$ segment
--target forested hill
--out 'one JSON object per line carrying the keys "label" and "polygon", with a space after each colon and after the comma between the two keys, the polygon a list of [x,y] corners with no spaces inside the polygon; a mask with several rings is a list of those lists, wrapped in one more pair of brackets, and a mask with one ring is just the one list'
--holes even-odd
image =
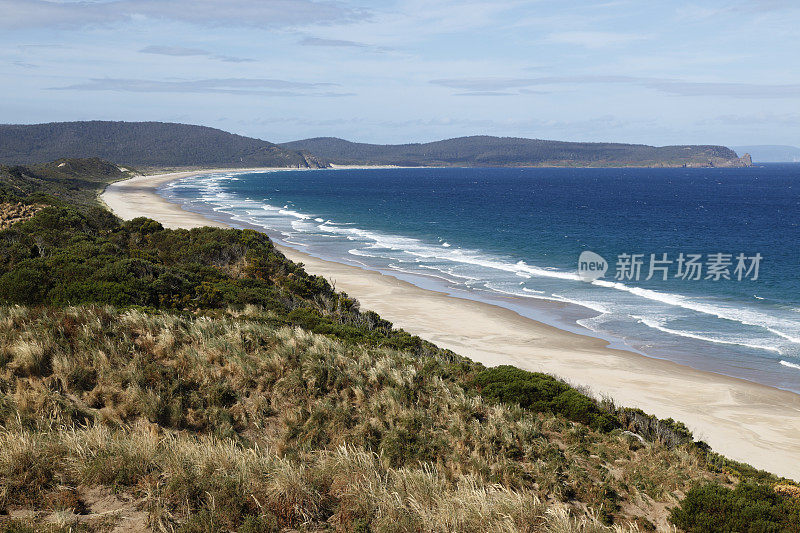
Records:
{"label": "forested hill", "polygon": [[34,164],[64,158],[99,158],[137,167],[282,167],[317,168],[325,165],[311,155],[280,147],[270,142],[229,133],[209,127],[173,123],[145,122],[82,121],[26,125],[0,125],[0,164]]}
{"label": "forested hill", "polygon": [[750,164],[749,157],[739,158],[733,150],[722,146],[704,145],[687,145],[658,147],[643,145],[608,143],[581,143],[507,137],[471,136],[420,144],[384,145],[357,143],[330,137],[306,139],[282,144],[282,147],[293,150],[304,150],[335,164],[389,164],[405,166],[700,166],[746,166]]}

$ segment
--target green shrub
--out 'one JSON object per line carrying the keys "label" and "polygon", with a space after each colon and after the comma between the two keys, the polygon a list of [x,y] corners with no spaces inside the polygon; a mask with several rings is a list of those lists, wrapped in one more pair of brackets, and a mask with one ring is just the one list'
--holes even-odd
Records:
{"label": "green shrub", "polygon": [[23,267],[4,273],[0,278],[0,299],[25,304],[31,304],[40,303],[42,299],[47,292],[48,284],[48,276],[41,270],[29,267]]}
{"label": "green shrub", "polygon": [[579,392],[563,382],[546,374],[526,371],[512,366],[502,365],[479,372],[472,381],[485,399],[511,404],[519,404],[521,407],[539,412],[550,412],[560,414],[571,420],[588,425],[598,430],[607,432],[619,427],[619,422],[614,416],[602,411],[595,400]]}
{"label": "green shrub", "polygon": [[741,483],[734,489],[711,483],[691,489],[679,506],[671,510],[670,521],[678,527],[692,533],[797,533],[800,529],[800,502],[777,495],[769,486],[750,483]]}

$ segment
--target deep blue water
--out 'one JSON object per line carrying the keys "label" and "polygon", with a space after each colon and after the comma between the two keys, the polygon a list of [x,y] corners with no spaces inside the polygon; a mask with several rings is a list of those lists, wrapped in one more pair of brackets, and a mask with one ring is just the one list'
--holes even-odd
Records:
{"label": "deep blue water", "polygon": [[[259,226],[278,239],[316,255],[436,282],[460,294],[508,305],[520,312],[562,325],[566,316],[579,317],[580,326],[651,355],[800,392],[800,164],[775,165],[736,169],[399,169],[291,171],[189,178],[167,185],[161,193],[193,210],[210,211],[235,223]],[[599,254],[610,264],[605,277],[591,284],[579,280],[576,274],[578,255],[587,249]],[[641,279],[614,279],[619,254],[642,254]],[[699,280],[677,278],[679,255],[699,254],[703,270]],[[709,254],[729,254],[728,279],[707,279]],[[534,304],[543,299],[579,304],[593,312],[546,311]],[[663,280],[661,271],[647,282],[650,254],[667,255],[668,280]],[[753,270],[738,281],[737,256],[741,253],[748,268],[758,253],[761,257],[756,281]]]}

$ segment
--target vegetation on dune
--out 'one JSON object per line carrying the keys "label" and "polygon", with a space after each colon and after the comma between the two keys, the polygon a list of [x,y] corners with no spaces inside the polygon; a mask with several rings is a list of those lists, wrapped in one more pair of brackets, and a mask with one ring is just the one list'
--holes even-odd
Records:
{"label": "vegetation on dune", "polygon": [[[675,526],[688,531],[799,531],[800,515],[795,484],[711,452],[680,423],[601,401],[553,377],[506,366],[489,369],[399,330],[282,255],[262,233],[221,229],[167,230],[148,218],[122,222],[95,204],[93,194],[114,172],[83,179],[68,202],[51,196],[71,189],[69,178],[46,179],[27,168],[0,182],[15,200],[38,206],[35,214],[0,233],[0,531],[108,531],[116,528],[180,531],[578,531],[643,530]],[[102,161],[55,166],[61,173],[85,163],[94,169]]]}
{"label": "vegetation on dune", "polygon": [[101,486],[140,502],[148,511],[151,525],[198,530],[211,523],[221,530],[257,527],[389,531],[565,531],[603,530],[602,522],[631,520],[646,528],[657,518],[657,510],[703,478],[725,482],[726,476],[710,472],[697,448],[641,442],[619,431],[602,433],[556,415],[533,412],[513,404],[488,402],[466,385],[482,373],[479,366],[454,361],[445,352],[422,357],[404,351],[346,343],[296,328],[276,327],[263,320],[265,312],[256,306],[212,318],[158,314],[94,306],[58,308],[5,307],[0,314],[0,362],[0,421],[5,429],[0,464],[0,509],[56,509],[66,500],[78,509],[91,506],[85,495],[90,487]]}
{"label": "vegetation on dune", "polygon": [[484,398],[508,404],[517,404],[524,408],[536,411],[557,413],[598,430],[607,432],[620,427],[620,422],[612,413],[605,411],[594,401],[563,382],[549,375],[525,371],[512,366],[505,365],[485,370],[477,374],[474,380]]}
{"label": "vegetation on dune", "polygon": [[732,489],[718,484],[708,484],[696,487],[689,491],[680,507],[673,509],[670,520],[679,527],[693,533],[718,532],[724,533],[733,532],[753,533],[760,532],[790,533],[800,531],[800,500],[783,497],[769,486],[744,482]]}
{"label": "vegetation on dune", "polygon": [[58,204],[96,205],[98,192],[110,182],[130,176],[131,171],[96,158],[88,159],[62,159],[49,163],[32,166],[0,166],[0,202],[23,202],[27,204],[43,203]]}

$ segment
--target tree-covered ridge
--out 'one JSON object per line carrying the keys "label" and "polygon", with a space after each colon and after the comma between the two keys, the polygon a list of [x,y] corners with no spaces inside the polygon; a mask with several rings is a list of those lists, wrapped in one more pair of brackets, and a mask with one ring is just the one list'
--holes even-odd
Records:
{"label": "tree-covered ridge", "polygon": [[41,163],[62,158],[89,158],[96,157],[126,165],[141,167],[281,167],[316,168],[325,164],[308,154],[283,148],[267,141],[236,135],[212,128],[185,124],[154,122],[129,122],[85,121],[81,122],[65,122],[29,125],[0,125],[0,164],[24,164]]}
{"label": "tree-covered ridge", "polygon": [[740,160],[735,152],[723,146],[703,145],[687,145],[658,147],[643,145],[611,143],[584,143],[505,137],[471,136],[426,143],[387,145],[356,143],[336,138],[315,138],[285,143],[280,146],[294,150],[305,150],[336,164],[389,164],[405,166],[684,166],[744,166],[750,163],[745,159]]}

